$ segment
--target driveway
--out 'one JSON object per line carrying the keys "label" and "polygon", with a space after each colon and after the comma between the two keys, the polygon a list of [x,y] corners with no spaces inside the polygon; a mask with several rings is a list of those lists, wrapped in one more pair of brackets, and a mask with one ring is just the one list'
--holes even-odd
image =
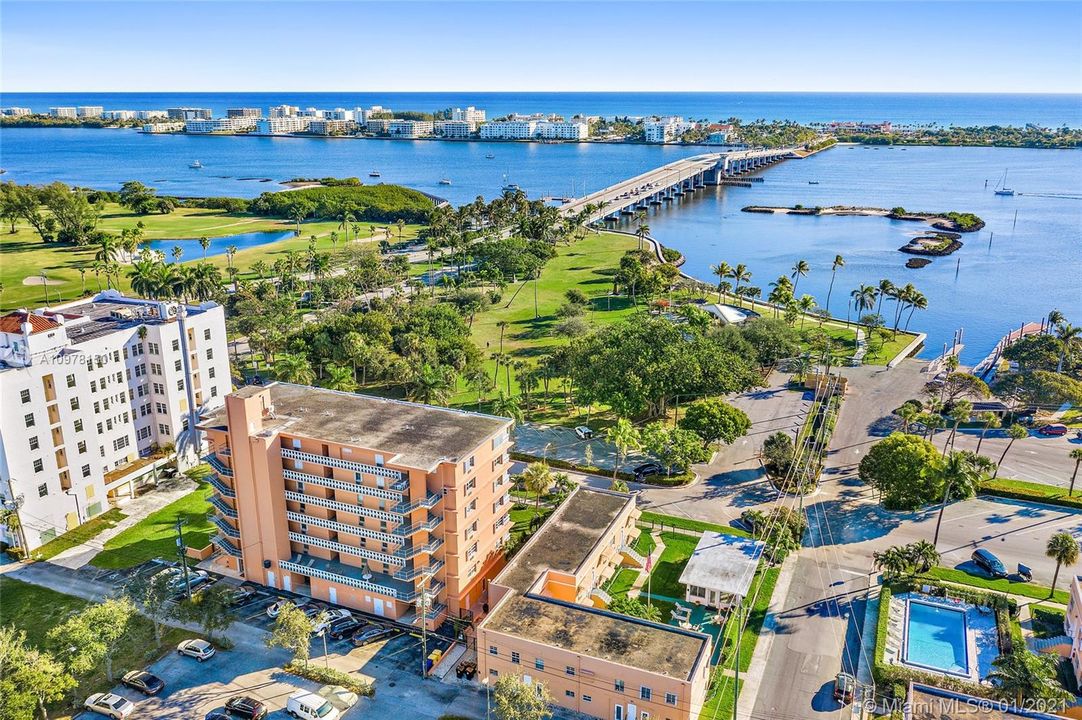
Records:
{"label": "driveway", "polygon": [[[524,423],[517,426],[515,430],[515,451],[539,458],[555,459],[581,466],[587,465],[587,447],[592,455],[592,465],[602,470],[612,472],[618,459],[616,447],[599,436],[591,440],[583,440],[576,435],[573,429],[563,427]],[[633,451],[628,454],[620,469],[625,471],[651,459],[647,455]]]}

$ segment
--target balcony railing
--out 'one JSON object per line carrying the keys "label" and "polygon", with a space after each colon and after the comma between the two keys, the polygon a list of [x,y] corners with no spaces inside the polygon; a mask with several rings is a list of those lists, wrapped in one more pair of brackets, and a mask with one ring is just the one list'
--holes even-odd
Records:
{"label": "balcony railing", "polygon": [[227,466],[214,454],[211,454],[206,456],[205,460],[214,470],[220,474],[232,478],[233,476],[233,470]]}
{"label": "balcony railing", "polygon": [[404,560],[389,554],[374,551],[359,547],[333,541],[297,532],[289,532],[288,536],[291,541],[322,548],[336,552],[363,558],[369,560],[394,565],[404,565]]}
{"label": "balcony railing", "polygon": [[234,489],[225,483],[217,476],[213,474],[211,474],[206,477],[207,480],[218,493],[227,498],[235,499],[236,495]]}
{"label": "balcony railing", "polygon": [[403,520],[400,514],[372,509],[357,505],[314,496],[286,489],[284,493],[286,499],[300,503],[306,503],[338,511],[350,513],[398,524]]}
{"label": "balcony railing", "polygon": [[368,486],[361,483],[344,481],[332,478],[327,478],[289,469],[283,469],[283,476],[287,479],[304,483],[308,483],[327,488],[352,492],[380,499],[401,502],[402,498],[402,492]]}
{"label": "balcony railing", "polygon": [[400,471],[380,466],[370,465],[348,460],[310,453],[290,448],[281,448],[281,454],[283,458],[292,459],[298,459],[303,461],[326,466],[388,478],[395,481],[408,480],[408,475]]}
{"label": "balcony railing", "polygon": [[442,493],[433,492],[428,494],[427,496],[418,500],[410,502],[404,501],[400,503],[393,508],[393,512],[404,515],[421,508],[431,509],[443,499]]}
{"label": "balcony railing", "polygon": [[279,567],[283,570],[321,579],[364,590],[408,602],[418,598],[420,594],[417,590],[411,591],[397,588],[378,582],[369,581],[321,568],[290,561],[279,561]]}
{"label": "balcony railing", "polygon": [[431,576],[444,566],[444,561],[436,559],[426,566],[416,567],[403,567],[391,575],[396,579],[408,581],[413,580],[424,575]]}
{"label": "balcony railing", "polygon": [[405,545],[394,551],[393,555],[398,558],[410,559],[422,554],[432,553],[444,544],[443,539],[435,538],[426,543],[422,544],[411,544]]}
{"label": "balcony railing", "polygon": [[218,510],[222,514],[233,519],[237,519],[238,515],[237,511],[216,495],[211,495],[209,499],[210,504]]}
{"label": "balcony railing", "polygon": [[402,537],[366,528],[317,517],[291,511],[287,511],[287,518],[292,521],[324,528],[337,532],[350,534],[396,545],[404,542]]}
{"label": "balcony railing", "polygon": [[600,599],[604,603],[606,607],[610,605],[614,601],[610,594],[600,587],[594,587],[591,592],[591,596]]}
{"label": "balcony railing", "polygon": [[238,558],[242,557],[240,550],[232,543],[228,540],[220,535],[217,535],[211,538],[211,542],[220,549],[228,554]]}
{"label": "balcony railing", "polygon": [[221,532],[230,537],[236,539],[240,539],[240,532],[227,521],[216,515],[210,515],[209,519]]}
{"label": "balcony railing", "polygon": [[407,525],[401,525],[393,530],[393,534],[397,536],[408,537],[419,532],[433,530],[443,522],[443,517],[440,515],[431,515],[428,520]]}

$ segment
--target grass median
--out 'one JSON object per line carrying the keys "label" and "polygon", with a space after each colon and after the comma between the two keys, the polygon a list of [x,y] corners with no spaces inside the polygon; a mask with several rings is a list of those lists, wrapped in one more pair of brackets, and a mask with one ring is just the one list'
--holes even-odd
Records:
{"label": "grass median", "polygon": [[935,567],[922,576],[945,582],[999,592],[1011,595],[1020,596],[1038,600],[1048,600],[1065,605],[1069,602],[1069,592],[1062,590],[1057,590],[1053,593],[1051,588],[1024,582],[1015,582],[1007,578],[994,579],[969,573],[960,569],[940,567]]}

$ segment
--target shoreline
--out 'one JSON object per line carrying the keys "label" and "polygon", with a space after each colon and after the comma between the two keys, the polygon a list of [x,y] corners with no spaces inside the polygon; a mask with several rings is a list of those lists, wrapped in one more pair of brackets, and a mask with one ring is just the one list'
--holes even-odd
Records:
{"label": "shoreline", "polygon": [[892,211],[884,208],[836,206],[823,207],[779,206],[766,206],[751,205],[741,208],[741,212],[768,214],[776,214],[806,216],[853,216],[884,217],[888,219],[915,222],[923,222],[937,230],[952,233],[978,232],[985,227],[985,222],[979,218],[974,226],[966,228],[960,226],[945,213],[904,213],[896,214]]}

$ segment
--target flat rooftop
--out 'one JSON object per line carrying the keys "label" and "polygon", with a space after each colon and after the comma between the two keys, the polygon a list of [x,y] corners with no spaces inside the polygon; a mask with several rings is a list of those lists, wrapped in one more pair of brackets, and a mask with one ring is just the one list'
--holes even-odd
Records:
{"label": "flat rooftop", "polygon": [[[511,419],[372,396],[334,391],[322,388],[277,382],[266,386],[246,386],[233,394],[243,397],[252,397],[268,390],[276,419],[265,420],[264,429],[388,452],[387,464],[430,470],[443,461],[456,462],[464,458],[486,440],[511,424]],[[221,424],[216,414],[203,421],[203,426]]]}
{"label": "flat rooftop", "polygon": [[731,595],[746,596],[765,546],[765,542],[706,530],[701,536],[679,579],[680,583]]}
{"label": "flat rooftop", "polygon": [[[164,320],[145,312],[146,308],[158,308],[158,301],[135,298],[112,299],[99,296],[94,299],[40,312],[51,320],[61,315],[65,321],[64,328],[69,339],[74,346],[122,330],[136,328],[142,325],[157,325],[176,321],[172,317]],[[198,306],[188,305],[186,309],[189,317],[193,317],[204,312]]]}
{"label": "flat rooftop", "polygon": [[540,574],[549,569],[569,573],[576,571],[602,538],[606,530],[624,507],[634,500],[626,495],[580,488],[544,523],[529,543],[519,552],[493,582],[509,587],[520,593],[526,593]]}
{"label": "flat rooftop", "polygon": [[1055,720],[1062,716],[1036,711],[1011,709],[1008,704],[933,687],[911,684],[909,694],[909,708],[905,715],[905,720],[1018,720],[1025,717],[1034,720]]}
{"label": "flat rooftop", "polygon": [[689,679],[698,660],[706,648],[708,637],[704,635],[542,597],[512,593],[484,621],[485,627],[491,630],[588,656],[683,680]]}

